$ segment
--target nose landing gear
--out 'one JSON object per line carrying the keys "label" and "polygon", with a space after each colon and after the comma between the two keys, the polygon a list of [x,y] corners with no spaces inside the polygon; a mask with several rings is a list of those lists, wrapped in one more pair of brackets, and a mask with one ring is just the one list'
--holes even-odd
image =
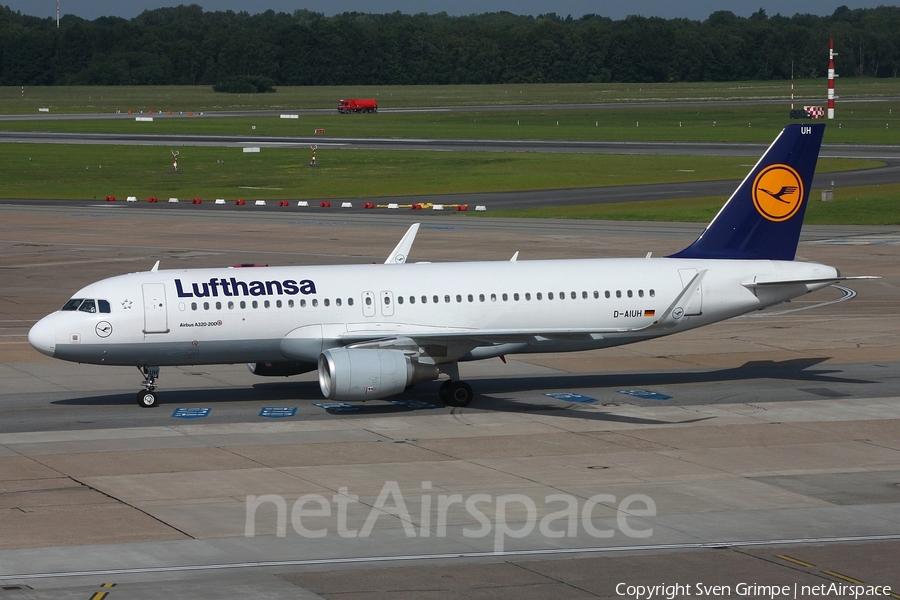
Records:
{"label": "nose landing gear", "polygon": [[138,367],[144,377],[142,385],[145,389],[137,392],[137,401],[138,405],[144,408],[151,408],[158,405],[158,401],[154,391],[157,387],[156,382],[159,377],[160,369],[158,366],[149,366],[146,365]]}

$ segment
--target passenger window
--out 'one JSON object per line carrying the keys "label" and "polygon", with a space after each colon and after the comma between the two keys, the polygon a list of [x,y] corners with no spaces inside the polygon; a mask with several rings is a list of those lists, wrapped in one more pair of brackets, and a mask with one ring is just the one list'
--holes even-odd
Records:
{"label": "passenger window", "polygon": [[549,292],[547,295],[548,300],[552,300],[554,299],[554,295],[553,292]]}
{"label": "passenger window", "polygon": [[469,294],[467,297],[468,302],[470,302],[470,303],[474,301],[474,298],[472,294]]}
{"label": "passenger window", "polygon": [[628,298],[632,298],[633,296],[633,294],[632,290],[628,290],[627,292],[627,296]]}
{"label": "passenger window", "polygon": [[349,306],[353,306],[354,302],[353,298],[348,298],[347,302]]}
{"label": "passenger window", "polygon": [[427,296],[423,295],[422,297],[421,295],[421,302],[424,304],[428,303],[427,302]]}
{"label": "passenger window", "polygon": [[437,304],[440,301],[439,296],[435,295],[433,297],[433,303]]}
{"label": "passenger window", "polygon": [[300,302],[300,306],[301,308],[305,308],[307,304],[306,300],[305,299],[301,299]]}
{"label": "passenger window", "polygon": [[365,302],[367,306],[371,306],[372,302],[372,298],[367,296],[365,299]]}
{"label": "passenger window", "polygon": [[295,304],[294,300],[293,299],[289,299],[288,302],[288,307],[290,308],[294,308]]}
{"label": "passenger window", "polygon": [[451,299],[449,295],[445,295],[444,298],[445,303],[448,303],[448,305],[451,301]]}
{"label": "passenger window", "polygon": [[398,304],[402,304],[401,305],[404,303],[404,299],[403,296],[398,296],[397,298]]}
{"label": "passenger window", "polygon": [[520,297],[519,298],[519,293],[514,293],[513,297],[515,301],[519,301]]}
{"label": "passenger window", "polygon": [[606,290],[604,296],[605,294],[605,298],[609,299],[611,296],[610,291]]}
{"label": "passenger window", "polygon": [[410,296],[409,299],[409,303],[411,304],[415,304],[415,298],[414,296]]}
{"label": "passenger window", "polygon": [[246,302],[244,301],[240,301],[240,308],[242,309],[246,309]]}
{"label": "passenger window", "polygon": [[526,301],[530,301],[531,299],[531,294],[529,293],[525,293],[525,299]]}
{"label": "passenger window", "polygon": [[60,309],[63,311],[76,311],[84,300],[82,299],[77,299],[73,298],[66,302],[64,306]]}
{"label": "passenger window", "polygon": [[480,302],[484,302],[485,300],[485,298],[484,294],[479,294],[479,300]]}
{"label": "passenger window", "polygon": [[638,296],[641,298],[645,297],[644,296],[644,292],[641,288],[641,290],[638,290]]}
{"label": "passenger window", "polygon": [[599,299],[599,291],[595,290],[593,293],[594,300],[595,299]]}
{"label": "passenger window", "polygon": [[502,296],[502,300],[504,301],[508,301],[508,295],[505,293],[503,293]]}
{"label": "passenger window", "polygon": [[217,301],[215,305],[217,310],[221,310],[222,306],[221,302],[219,302]]}
{"label": "passenger window", "polygon": [[456,296],[456,301],[459,303],[463,302],[462,301],[462,296],[458,294]]}
{"label": "passenger window", "polygon": [[496,294],[492,293],[490,296],[490,298],[492,302],[496,302],[497,297]]}
{"label": "passenger window", "polygon": [[[390,296],[385,295],[383,298],[383,302],[385,306],[390,305]],[[326,299],[326,306],[328,305]]]}
{"label": "passenger window", "polygon": [[311,301],[312,307],[317,307],[318,305],[318,300],[316,299],[314,299]]}
{"label": "passenger window", "polygon": [[336,306],[340,306],[342,305],[342,301],[340,298],[336,298],[335,302]]}
{"label": "passenger window", "polygon": [[94,300],[88,299],[82,302],[78,310],[82,312],[95,313],[97,312],[96,307]]}
{"label": "passenger window", "polygon": [[227,307],[228,305],[228,309],[234,309],[234,303],[233,301],[229,301]]}
{"label": "passenger window", "polygon": [[102,313],[110,313],[111,311],[109,302],[105,300],[98,300],[99,311]]}
{"label": "passenger window", "polygon": [[540,301],[541,299],[542,301],[542,293],[538,292],[537,294],[536,292],[536,300]]}
{"label": "passenger window", "polygon": [[282,306],[282,302],[279,298],[279,300],[276,300],[276,306],[277,308],[281,308]]}
{"label": "passenger window", "polygon": [[[324,306],[326,307],[330,306],[330,299],[326,298],[323,301]],[[389,304],[390,302],[389,298],[386,297],[385,300],[385,304]]]}
{"label": "passenger window", "polygon": [[209,302],[204,302],[203,305],[203,309],[205,310],[209,310],[210,306]]}
{"label": "passenger window", "polygon": [[617,298],[621,298],[622,296],[622,292],[619,290],[616,291],[616,296]]}
{"label": "passenger window", "polygon": [[192,302],[191,304],[191,308],[194,312],[195,311],[198,309],[198,306],[196,302]]}
{"label": "passenger window", "polygon": [[[573,291],[569,294],[571,295],[571,299],[576,299],[577,297],[577,296],[576,292]],[[587,298],[587,292],[583,292],[584,299],[585,298]]]}
{"label": "passenger window", "polygon": [[655,297],[655,291],[654,289],[650,289],[649,292],[650,297]]}
{"label": "passenger window", "polygon": [[251,306],[253,309],[257,309],[258,307],[258,301],[255,300],[251,302]]}
{"label": "passenger window", "polygon": [[269,309],[271,305],[269,300],[265,300],[264,303],[264,308]]}

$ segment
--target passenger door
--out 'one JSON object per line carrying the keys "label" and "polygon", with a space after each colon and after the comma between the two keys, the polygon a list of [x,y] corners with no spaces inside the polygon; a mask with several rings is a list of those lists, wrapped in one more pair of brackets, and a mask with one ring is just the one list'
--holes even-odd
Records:
{"label": "passenger door", "polygon": [[[688,295],[685,297],[684,316],[694,316],[702,314],[702,283],[699,282],[694,284],[696,289],[690,291]],[[698,273],[698,269],[679,269],[679,273],[683,286],[687,286]]]}
{"label": "passenger door", "polygon": [[165,284],[161,283],[148,283],[142,285],[143,292],[145,324],[143,332],[146,334],[168,333],[167,310],[165,288]]}

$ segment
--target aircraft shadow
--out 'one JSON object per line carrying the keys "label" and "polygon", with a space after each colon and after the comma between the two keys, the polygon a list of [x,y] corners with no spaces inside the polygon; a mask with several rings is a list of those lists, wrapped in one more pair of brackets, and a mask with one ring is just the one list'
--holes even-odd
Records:
{"label": "aircraft shadow", "polygon": [[873,384],[878,382],[838,376],[842,369],[811,369],[830,358],[817,357],[782,361],[750,361],[738,367],[708,371],[688,371],[571,375],[553,375],[507,378],[485,379],[478,381],[478,393],[491,393],[518,392],[539,389],[627,388],[706,383],[734,383],[765,379],[835,384]]}
{"label": "aircraft shadow", "polygon": [[[664,424],[673,422],[617,415],[598,411],[573,411],[578,405],[548,398],[546,402],[522,401],[504,395],[544,389],[563,390],[582,390],[586,388],[633,388],[702,383],[733,383],[766,379],[823,383],[865,384],[877,382],[838,376],[840,369],[813,369],[828,358],[811,358],[783,361],[750,361],[739,367],[709,371],[687,371],[622,374],[557,375],[495,378],[480,378],[475,382],[476,398],[470,407],[451,411],[483,411],[542,414],[554,416],[636,424]],[[247,388],[224,388],[162,391],[163,406],[172,406],[178,403],[215,405],[224,403],[263,402],[276,406],[299,402],[318,403],[332,402],[322,398],[317,382],[284,380],[259,383]],[[438,382],[424,384],[386,401],[335,403],[336,407],[325,409],[331,414],[349,416],[391,415],[442,407],[437,397]],[[51,403],[62,406],[118,406],[135,404],[133,393],[111,393],[107,394],[57,400]],[[683,400],[643,402],[635,398],[628,398],[630,403],[659,405],[684,404]],[[706,419],[698,418],[677,423],[692,423]]]}

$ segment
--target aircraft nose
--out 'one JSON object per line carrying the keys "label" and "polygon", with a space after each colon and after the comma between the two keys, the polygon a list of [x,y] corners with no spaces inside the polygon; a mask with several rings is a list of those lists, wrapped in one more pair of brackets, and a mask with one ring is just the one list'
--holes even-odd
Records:
{"label": "aircraft nose", "polygon": [[36,323],[30,330],[28,336],[29,343],[38,351],[48,356],[52,357],[55,351],[56,339],[56,334],[54,326],[50,319],[45,317]]}

